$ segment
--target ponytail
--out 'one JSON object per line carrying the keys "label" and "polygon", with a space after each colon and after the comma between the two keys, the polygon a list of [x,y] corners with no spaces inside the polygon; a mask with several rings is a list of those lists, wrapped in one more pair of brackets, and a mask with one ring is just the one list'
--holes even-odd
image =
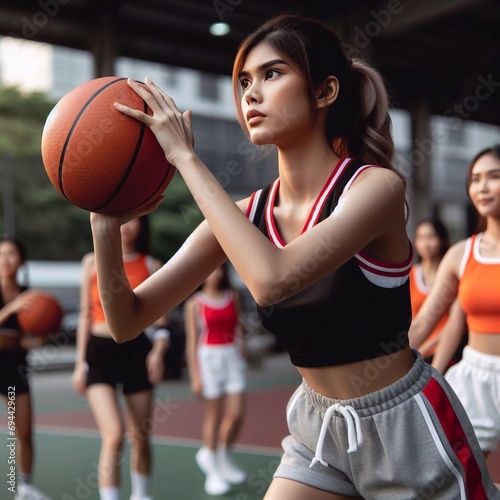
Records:
{"label": "ponytail", "polygon": [[379,165],[385,168],[393,169],[392,162],[394,151],[394,145],[391,132],[391,122],[388,110],[388,97],[382,77],[377,71],[359,59],[353,59],[351,66],[354,90],[353,94],[353,112],[350,130],[342,137],[334,138],[334,150],[342,157],[350,156],[366,163]]}

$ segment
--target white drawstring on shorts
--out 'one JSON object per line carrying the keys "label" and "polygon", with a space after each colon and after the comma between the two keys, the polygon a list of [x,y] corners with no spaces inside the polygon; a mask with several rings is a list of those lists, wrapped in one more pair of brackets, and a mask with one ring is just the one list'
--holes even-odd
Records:
{"label": "white drawstring on shorts", "polygon": [[346,420],[347,425],[348,441],[349,447],[346,453],[351,453],[357,451],[358,447],[362,442],[362,434],[359,417],[355,409],[351,406],[343,406],[338,403],[335,403],[327,409],[322,424],[316,448],[315,455],[311,462],[310,467],[319,461],[323,466],[327,467],[328,463],[324,461],[322,456],[324,440],[327,432],[330,421],[334,412],[337,412],[343,415]]}

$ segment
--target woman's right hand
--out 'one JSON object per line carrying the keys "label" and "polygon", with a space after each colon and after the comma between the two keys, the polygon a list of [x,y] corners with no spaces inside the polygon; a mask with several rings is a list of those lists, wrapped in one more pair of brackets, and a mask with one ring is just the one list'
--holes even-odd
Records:
{"label": "woman's right hand", "polygon": [[197,377],[192,377],[190,387],[191,385],[191,390],[194,395],[198,397],[201,397],[202,393],[202,387],[200,379]]}
{"label": "woman's right hand", "polygon": [[23,310],[28,310],[35,305],[37,296],[32,290],[27,290],[22,292],[5,306],[11,314],[14,313],[18,313]]}
{"label": "woman's right hand", "polygon": [[87,373],[88,371],[86,364],[82,363],[76,363],[72,376],[72,383],[75,390],[78,394],[84,395],[86,390]]}
{"label": "woman's right hand", "polygon": [[90,212],[90,222],[93,230],[102,230],[106,232],[120,226],[125,224],[131,220],[150,213],[156,210],[165,197],[164,195],[160,195],[149,204],[139,210],[120,214],[103,214],[94,212]]}

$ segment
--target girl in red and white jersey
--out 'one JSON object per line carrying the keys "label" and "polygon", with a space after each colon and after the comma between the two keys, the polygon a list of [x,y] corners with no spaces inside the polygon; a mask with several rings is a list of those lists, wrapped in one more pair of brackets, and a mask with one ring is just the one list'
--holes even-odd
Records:
{"label": "girl in red and white jersey", "polygon": [[205,489],[208,494],[219,495],[229,492],[231,484],[241,484],[246,478],[246,474],[236,466],[229,456],[228,451],[237,436],[243,422],[246,386],[246,365],[243,354],[244,350],[243,326],[240,320],[241,307],[239,297],[235,290],[230,286],[226,263],[213,272],[207,279],[199,291],[185,302],[185,329],[187,341],[187,359],[193,393],[205,399],[205,416],[203,426],[203,436],[204,446],[197,452],[196,461],[206,476]]}
{"label": "girl in red and white jersey", "polygon": [[468,343],[463,352],[463,359],[446,372],[446,378],[464,405],[475,431],[482,450],[485,456],[498,447],[500,439],[500,403],[498,396],[500,389],[500,173],[500,144],[479,152],[471,163],[467,173],[468,194],[479,215],[482,227],[478,233],[453,245],[445,255],[439,267],[434,285],[429,296],[412,325],[409,333],[412,345],[418,348],[425,340],[445,310],[458,296],[459,304],[454,304],[450,312],[451,320],[444,330],[432,363],[439,371],[444,372],[460,340],[466,321],[469,331]]}

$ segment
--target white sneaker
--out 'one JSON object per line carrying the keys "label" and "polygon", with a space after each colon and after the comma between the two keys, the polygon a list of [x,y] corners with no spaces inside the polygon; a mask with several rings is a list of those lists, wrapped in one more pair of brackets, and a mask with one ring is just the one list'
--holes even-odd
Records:
{"label": "white sneaker", "polygon": [[52,500],[44,494],[33,485],[31,484],[20,484],[17,489],[17,494],[16,492],[15,500]]}
{"label": "white sneaker", "polygon": [[217,464],[219,472],[222,477],[226,482],[230,484],[237,485],[241,484],[247,480],[247,474],[235,464],[227,450],[219,449],[217,452]]}
{"label": "white sneaker", "polygon": [[195,458],[198,465],[202,471],[206,474],[206,478],[204,486],[206,493],[210,495],[226,495],[231,489],[230,485],[222,478],[217,468],[217,466],[215,454],[205,447],[201,447],[196,454]]}

